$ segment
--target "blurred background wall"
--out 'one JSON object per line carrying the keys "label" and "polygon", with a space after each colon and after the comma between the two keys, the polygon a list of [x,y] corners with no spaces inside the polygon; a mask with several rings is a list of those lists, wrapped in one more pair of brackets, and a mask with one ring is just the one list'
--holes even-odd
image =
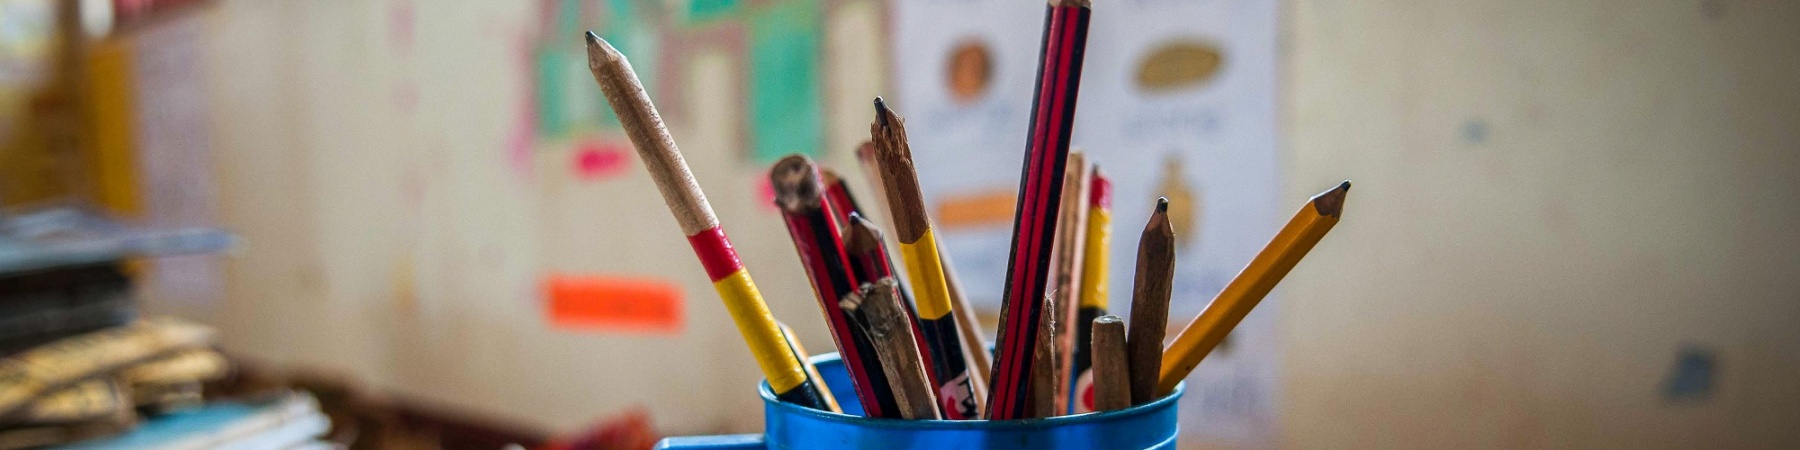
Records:
{"label": "blurred background wall", "polygon": [[[1778,448],[1800,438],[1800,279],[1800,240],[1790,235],[1800,218],[1800,3],[1779,0],[1513,1],[1292,0],[1278,3],[1278,139],[1282,213],[1340,178],[1357,181],[1345,219],[1277,291],[1283,302],[1274,320],[1282,348],[1275,436],[1249,444],[1297,448]],[[342,371],[406,397],[545,430],[571,431],[615,411],[642,404],[666,433],[692,434],[759,430],[756,368],[630,150],[584,141],[581,133],[543,133],[542,86],[589,84],[581,61],[555,61],[558,46],[578,43],[551,2],[371,0],[320,2],[217,1],[193,20],[158,25],[196,34],[218,220],[245,242],[222,266],[222,297],[155,297],[151,310],[198,318],[221,326],[225,348],[254,359]],[[657,73],[655,83],[681,83],[680,97],[658,99],[686,156],[776,315],[793,326],[815,353],[833,348],[792,248],[761,190],[765,168],[746,149],[744,41],[722,40],[626,50],[641,71],[655,55],[688,55],[677,73]],[[888,7],[877,0],[802,2],[818,12],[824,161],[849,168],[866,124],[867,99],[892,87],[882,30]],[[558,325],[544,312],[544,283],[557,273],[667,280],[683,292],[685,319],[679,332],[608,332]],[[1135,242],[1135,225],[1120,223],[1120,243]],[[609,23],[627,38],[654,31]]]}

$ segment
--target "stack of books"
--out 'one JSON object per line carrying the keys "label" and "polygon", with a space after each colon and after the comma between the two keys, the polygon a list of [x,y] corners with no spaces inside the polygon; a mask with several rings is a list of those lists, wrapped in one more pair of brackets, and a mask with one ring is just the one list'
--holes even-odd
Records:
{"label": "stack of books", "polygon": [[126,227],[97,214],[68,207],[17,213],[0,212],[0,450],[65,445],[92,448],[287,448],[311,443],[330,427],[311,395],[286,391],[263,398],[210,403],[202,384],[228,375],[232,366],[214,347],[216,332],[209,327],[172,318],[138,318],[128,260],[143,257],[217,251],[229,245],[229,235],[206,229],[148,230]]}

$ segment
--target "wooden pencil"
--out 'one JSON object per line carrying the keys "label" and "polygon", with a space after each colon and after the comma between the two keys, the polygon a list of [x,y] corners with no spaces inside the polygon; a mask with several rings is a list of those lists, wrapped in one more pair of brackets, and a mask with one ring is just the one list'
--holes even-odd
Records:
{"label": "wooden pencil", "polygon": [[[1091,168],[1082,151],[1074,150],[1069,154],[1064,177],[1064,189],[1061,197],[1060,216],[1056,225],[1056,238],[1053,250],[1055,264],[1053,286],[1049,293],[1054,302],[1057,316],[1063,318],[1076,318],[1081,287],[1085,248],[1086,227],[1088,208],[1088,183],[1091,178]],[[1058,328],[1054,329],[1056,342],[1057,410],[1063,414],[1071,411],[1069,406],[1074,379],[1074,357],[1077,325],[1074,320],[1058,320]]]}
{"label": "wooden pencil", "polygon": [[1089,180],[1087,232],[1085,238],[1078,309],[1073,316],[1076,322],[1074,359],[1072,370],[1076,385],[1071,402],[1075,413],[1094,412],[1093,395],[1089,395],[1093,388],[1091,343],[1094,320],[1108,313],[1108,278],[1110,259],[1108,255],[1111,250],[1110,182],[1096,164]]}
{"label": "wooden pencil", "polygon": [[776,201],[825,317],[865,412],[870,417],[899,417],[899,411],[889,383],[874,352],[874,344],[860,328],[854,326],[839,305],[841,299],[857,290],[858,285],[852,277],[849,262],[831,204],[823,199],[824,188],[816,165],[803,155],[792,155],[777,162],[770,172],[770,181],[776,193]]}
{"label": "wooden pencil", "polygon": [[[1062,414],[1062,410],[1057,409],[1056,364],[1054,357],[1057,351],[1057,340],[1052,333],[1040,332],[1034,349],[1035,355],[1033,361],[1031,391],[1028,408],[1029,412],[1027,418],[1043,418],[1054,417]],[[1047,297],[1043,300],[1046,308],[1040,316],[1039,326],[1041,330],[1054,330],[1057,323],[1057,309],[1053,307],[1054,299]]]}
{"label": "wooden pencil", "polygon": [[885,102],[878,96],[874,101],[876,118],[871,123],[871,136],[880,173],[901,253],[915,297],[919,321],[929,352],[946,416],[955,420],[979,418],[970,382],[972,376],[965,363],[964,349],[957,321],[952,315],[952,305],[938,249],[913,164],[903,119],[886,107]]}
{"label": "wooden pencil", "polygon": [[1123,409],[1131,406],[1129,372],[1126,353],[1126,327],[1122,319],[1113,315],[1104,315],[1093,320],[1091,324],[1093,335],[1091,342],[1093,361],[1093,411],[1107,411]]}
{"label": "wooden pencil", "polygon": [[687,167],[679,151],[626,58],[594,33],[585,33],[590,70],[639,155],[683,233],[687,238],[772,389],[780,400],[817,409],[830,408],[823,400],[819,383],[807,374],[788,346],[748,272],[739,260],[706,199]]}
{"label": "wooden pencil", "polygon": [[1166,351],[1159,378],[1159,391],[1168,393],[1197,366],[1226,336],[1338,222],[1351,184],[1348,180],[1314,197],[1296,213],[1265,247],[1212,301],[1205,310],[1180,332]]}
{"label": "wooden pencil", "polygon": [[997,354],[990,382],[988,417],[1000,420],[1024,417],[1033,380],[1031,375],[1041,315],[1052,264],[1050,260],[1075,109],[1091,11],[1087,2],[1079,0],[1053,0],[1047,5],[1045,23],[1028,140],[1014,222],[1014,230],[1004,290],[1000,326],[996,347]]}
{"label": "wooden pencil", "polygon": [[1168,200],[1160,197],[1155,210],[1141,235],[1139,243],[1131,315],[1127,345],[1131,385],[1131,400],[1134,405],[1150,402],[1160,395],[1157,390],[1158,376],[1162,367],[1163,350],[1175,260],[1173,231],[1167,215]]}
{"label": "wooden pencil", "polygon": [[857,292],[845,297],[841,302],[842,308],[857,319],[857,323],[875,342],[875,349],[885,374],[893,387],[894,397],[903,419],[930,420],[940,419],[938,403],[911,326],[902,312],[903,306],[897,296],[898,282],[891,277],[866,285]]}
{"label": "wooden pencil", "polygon": [[804,370],[815,385],[822,401],[830,412],[842,413],[841,407],[837,402],[834,395],[815,365],[810,360],[810,356],[791,328],[784,323],[776,322],[790,351],[801,363]]}

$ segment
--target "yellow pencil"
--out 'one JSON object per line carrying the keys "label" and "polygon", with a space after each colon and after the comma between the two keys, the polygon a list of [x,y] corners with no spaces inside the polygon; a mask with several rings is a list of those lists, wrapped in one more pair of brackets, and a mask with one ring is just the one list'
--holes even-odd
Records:
{"label": "yellow pencil", "polygon": [[1210,305],[1182,331],[1164,353],[1158,385],[1158,395],[1166,395],[1200,363],[1225,337],[1276,285],[1338,221],[1351,183],[1345,180],[1339,186],[1313,197],[1306,206],[1302,207],[1240,274],[1217,295]]}

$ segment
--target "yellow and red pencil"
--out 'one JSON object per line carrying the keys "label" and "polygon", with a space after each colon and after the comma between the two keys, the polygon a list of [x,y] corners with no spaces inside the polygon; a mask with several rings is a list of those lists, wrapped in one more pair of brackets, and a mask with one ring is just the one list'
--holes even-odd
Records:
{"label": "yellow and red pencil", "polygon": [[590,70],[630,138],[681,229],[709,277],[772,389],[780,400],[822,410],[831,408],[820,393],[821,385],[809,376],[792,350],[734,249],[637,77],[624,55],[593,33],[585,34]]}

